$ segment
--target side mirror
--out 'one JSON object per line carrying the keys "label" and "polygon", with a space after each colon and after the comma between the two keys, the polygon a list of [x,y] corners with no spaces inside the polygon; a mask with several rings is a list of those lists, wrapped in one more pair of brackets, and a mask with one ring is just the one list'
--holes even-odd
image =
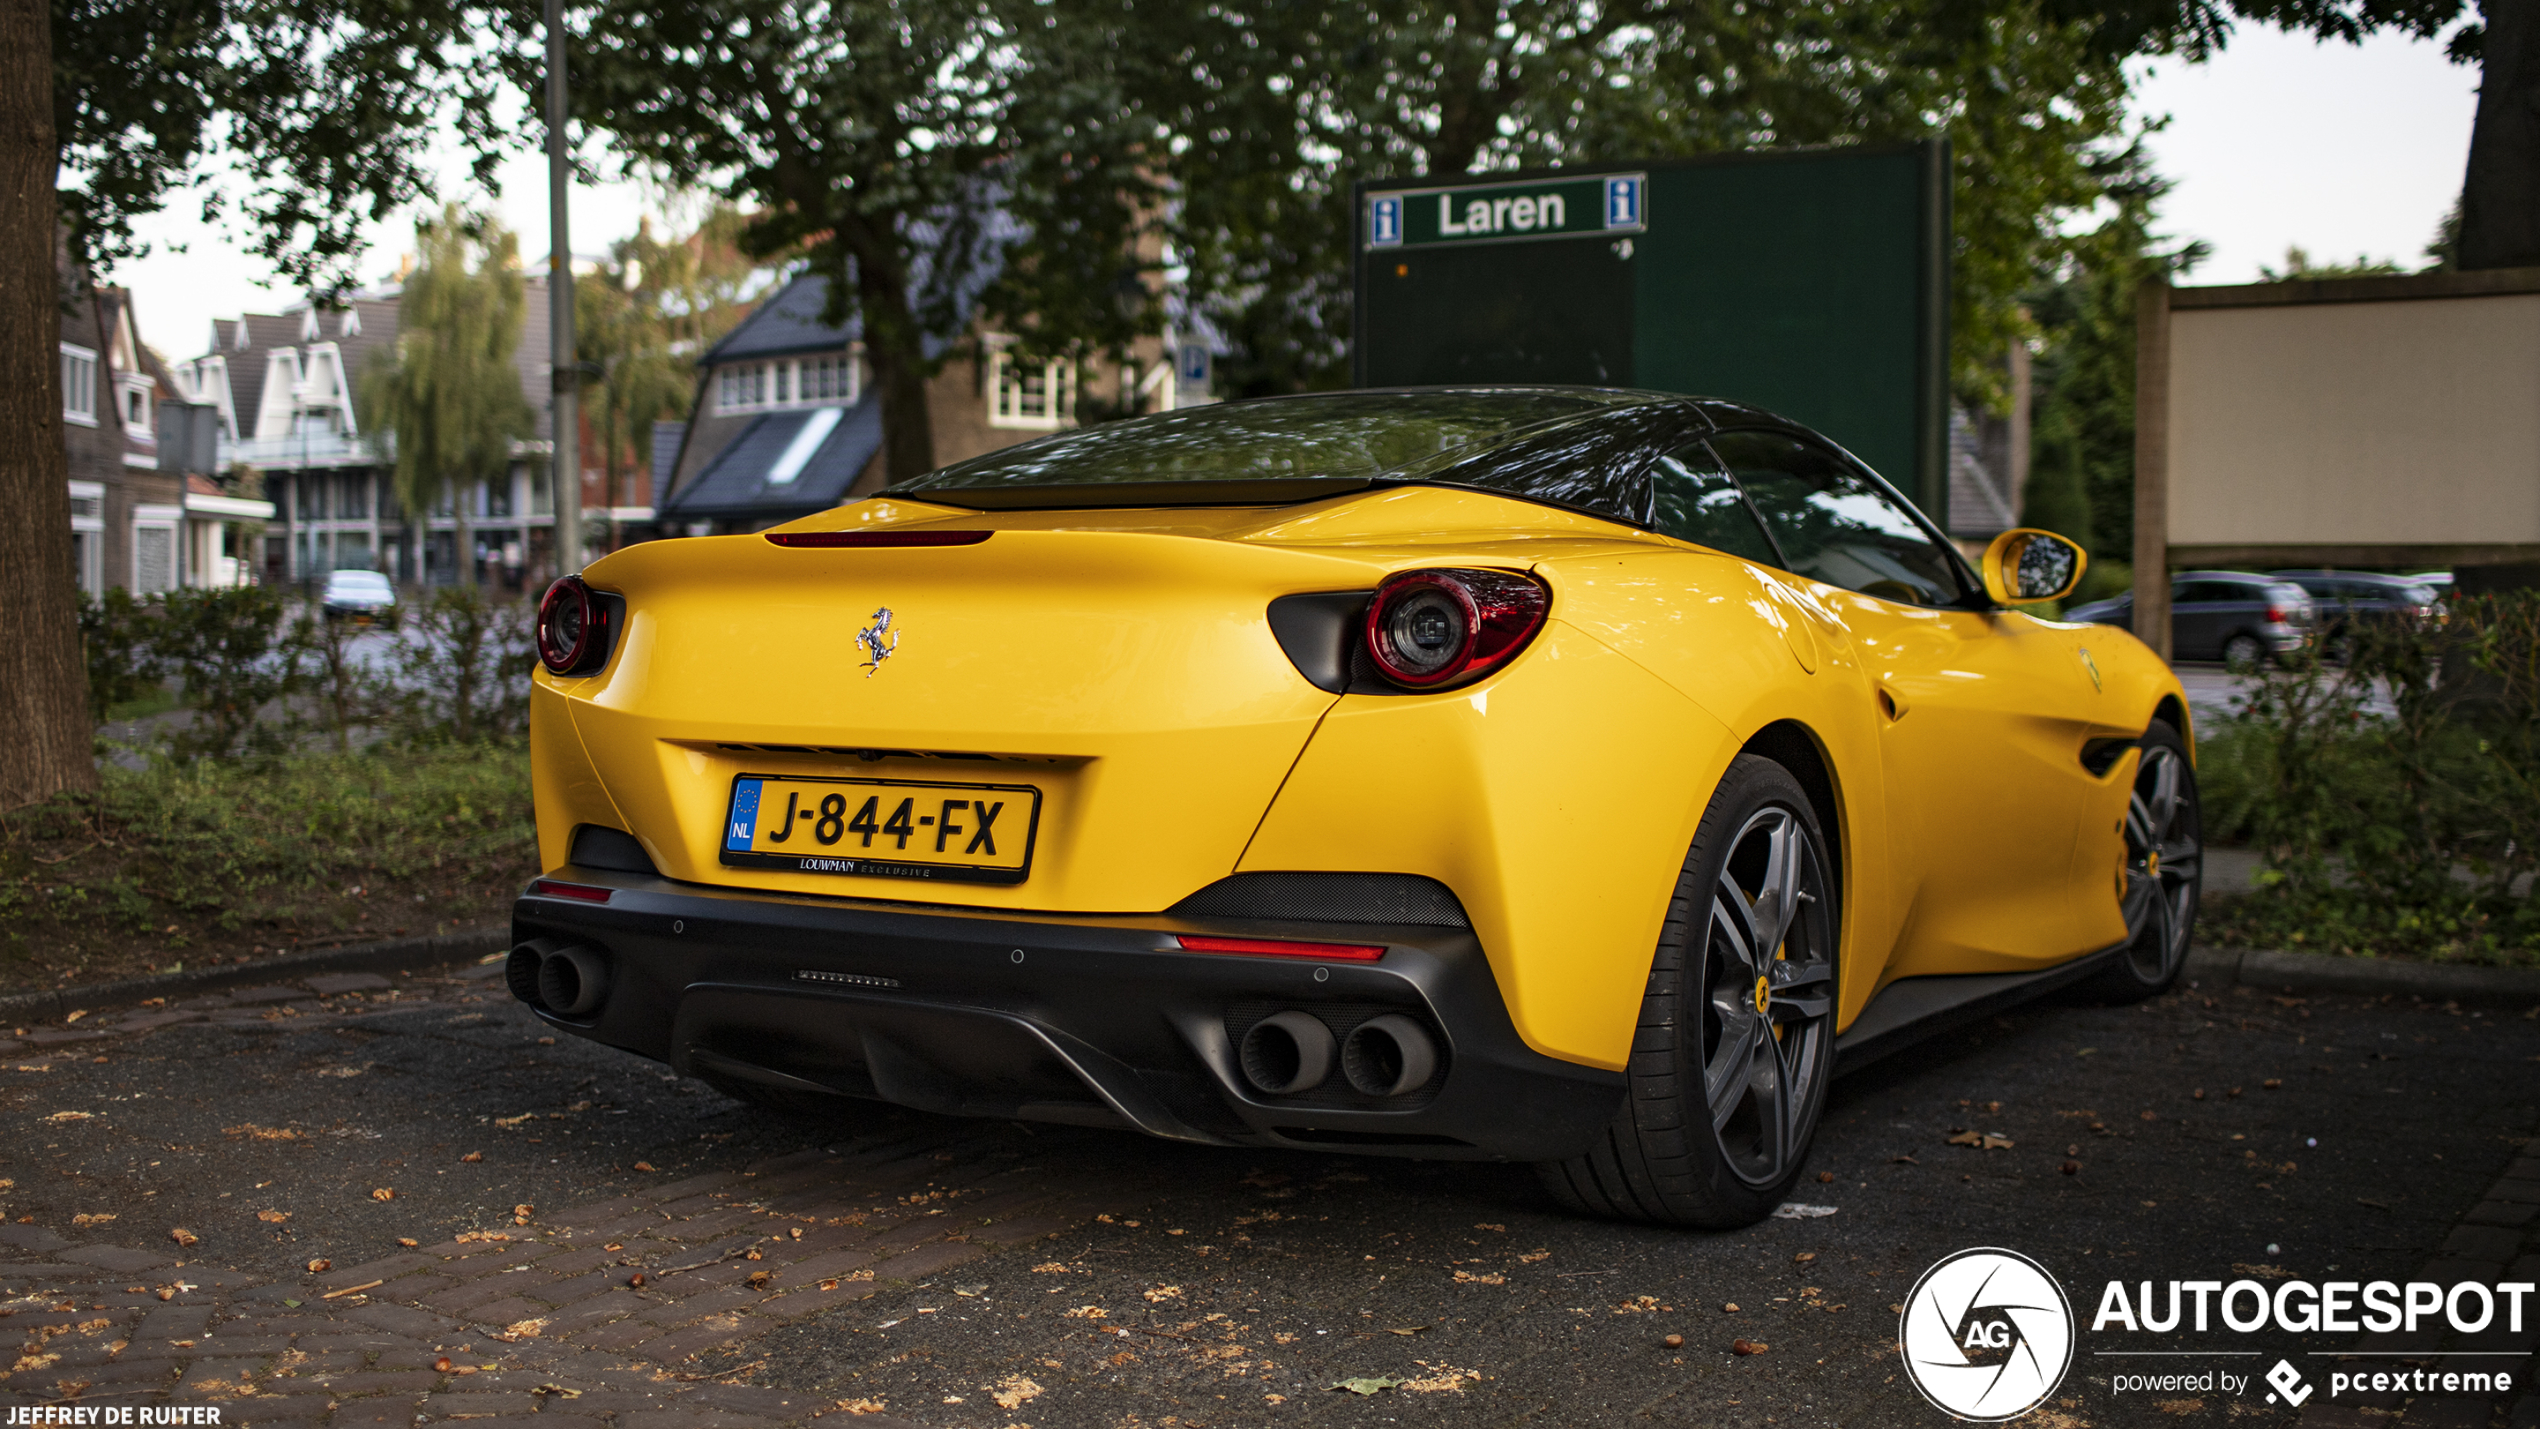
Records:
{"label": "side mirror", "polygon": [[2032,529],[2014,529],[1996,536],[1987,549],[1981,563],[1981,573],[1988,595],[1998,604],[2011,605],[2047,601],[2065,597],[2077,587],[2087,566],[2086,552],[2072,541],[2051,532]]}

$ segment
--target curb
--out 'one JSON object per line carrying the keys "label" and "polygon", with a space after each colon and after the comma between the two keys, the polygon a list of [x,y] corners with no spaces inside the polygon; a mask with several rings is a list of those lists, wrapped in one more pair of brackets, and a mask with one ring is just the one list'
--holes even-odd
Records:
{"label": "curb", "polygon": [[39,1020],[60,1017],[77,1008],[93,1009],[176,993],[276,982],[311,973],[349,971],[385,972],[471,961],[509,947],[511,931],[507,923],[432,935],[302,953],[244,964],[231,964],[82,986],[0,995],[0,1019]]}
{"label": "curb", "polygon": [[2256,987],[2418,997],[2426,1000],[2540,1005],[2540,970],[2455,965],[2266,950],[2231,951],[2199,947],[2190,951],[2184,975]]}

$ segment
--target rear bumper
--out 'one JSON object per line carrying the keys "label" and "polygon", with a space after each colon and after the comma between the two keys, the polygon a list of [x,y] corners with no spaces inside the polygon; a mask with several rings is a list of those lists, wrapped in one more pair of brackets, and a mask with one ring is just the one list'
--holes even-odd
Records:
{"label": "rear bumper", "polygon": [[[612,890],[605,904],[527,892],[514,905],[514,944],[547,939],[596,949],[607,965],[605,999],[587,1016],[567,1017],[525,998],[554,1027],[662,1061],[683,1072],[875,1099],[931,1112],[1122,1127],[1176,1140],[1456,1159],[1548,1161],[1582,1153],[1609,1122],[1624,1092],[1621,1074],[1544,1057],[1519,1041],[1478,942],[1467,929],[1124,916],[1026,917],[883,902],[751,894],[567,866],[548,877]],[[1420,1022],[1439,1045],[1439,1070],[1419,1090],[1385,1099],[1352,1091],[1337,1067],[1322,1085],[1285,1097],[1258,1091],[1237,1065],[1239,1039],[1253,1022],[1291,1008],[1318,1017],[1340,1037],[1365,1020],[1393,1012]],[[1384,944],[1380,961],[1348,962],[1184,952],[1177,933]]]}

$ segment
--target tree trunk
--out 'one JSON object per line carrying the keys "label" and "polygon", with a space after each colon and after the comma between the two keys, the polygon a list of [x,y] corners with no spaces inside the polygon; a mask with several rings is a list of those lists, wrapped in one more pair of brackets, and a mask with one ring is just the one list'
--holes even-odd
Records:
{"label": "tree trunk", "polygon": [[935,466],[927,369],[919,326],[908,305],[904,272],[895,265],[896,253],[884,244],[859,245],[855,267],[867,352],[881,396],[886,480],[897,483],[922,474]]}
{"label": "tree trunk", "polygon": [[98,782],[75,603],[58,351],[60,306],[55,183],[60,157],[53,121],[50,7],[36,0],[0,0],[0,627],[9,633],[0,643],[0,808],[18,807],[64,790],[94,789]]}
{"label": "tree trunk", "polygon": [[2462,199],[2457,263],[2463,269],[2540,266],[2540,0],[2481,0],[2484,28],[2481,83]]}

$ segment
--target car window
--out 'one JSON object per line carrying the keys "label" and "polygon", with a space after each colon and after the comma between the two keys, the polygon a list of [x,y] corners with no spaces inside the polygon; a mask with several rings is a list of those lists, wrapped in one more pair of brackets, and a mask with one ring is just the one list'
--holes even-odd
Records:
{"label": "car window", "polygon": [[1651,466],[1652,526],[1664,534],[1776,568],[1785,566],[1781,553],[1773,547],[1739,487],[1704,444],[1695,442],[1663,457]]}
{"label": "car window", "polygon": [[2198,604],[2225,604],[2253,599],[2253,593],[2231,582],[2209,580],[2185,581],[2174,587],[2173,605]]}
{"label": "car window", "polygon": [[1710,444],[1747,493],[1793,572],[1837,586],[1905,604],[1939,606],[1957,604],[1969,595],[1959,576],[1959,564],[1902,504],[1837,455],[1778,432],[1752,431],[1721,434]]}

